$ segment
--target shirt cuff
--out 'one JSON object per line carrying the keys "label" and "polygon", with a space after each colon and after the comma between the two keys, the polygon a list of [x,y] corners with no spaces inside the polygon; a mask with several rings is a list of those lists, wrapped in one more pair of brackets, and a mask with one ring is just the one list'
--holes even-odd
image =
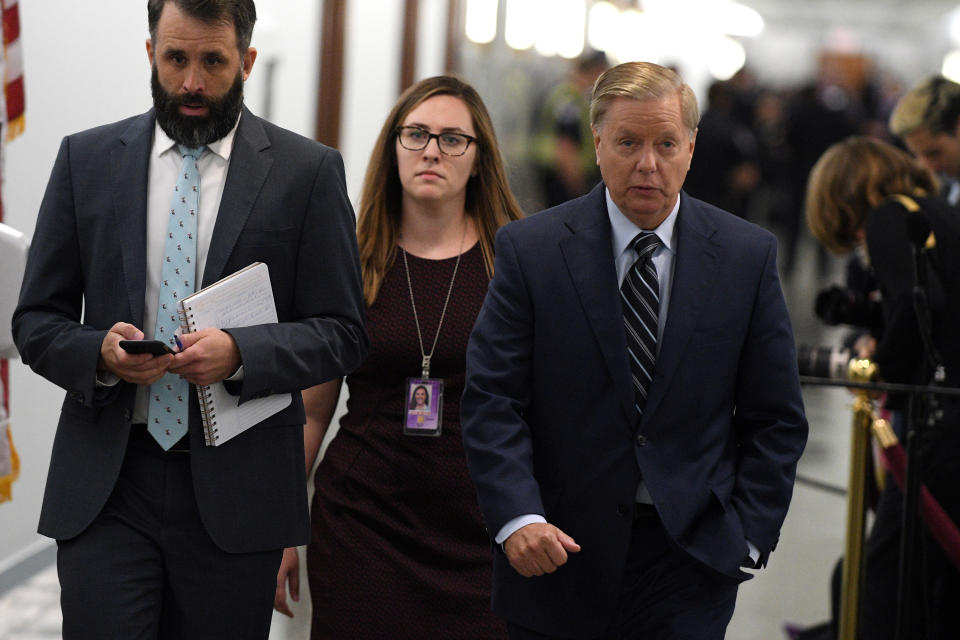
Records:
{"label": "shirt cuff", "polygon": [[496,544],[501,544],[515,532],[526,525],[536,523],[547,523],[546,519],[542,516],[538,514],[525,514],[516,517],[507,522],[499,531],[495,538]]}
{"label": "shirt cuff", "polygon": [[121,380],[118,376],[108,371],[96,371],[96,387],[111,387],[116,385]]}
{"label": "shirt cuff", "polygon": [[242,381],[244,378],[244,369],[242,363],[237,370],[230,376],[225,380],[233,382]]}

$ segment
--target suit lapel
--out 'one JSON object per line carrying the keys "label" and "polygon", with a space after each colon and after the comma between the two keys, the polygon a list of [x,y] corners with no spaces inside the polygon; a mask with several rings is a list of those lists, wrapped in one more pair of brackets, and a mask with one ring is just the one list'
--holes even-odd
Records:
{"label": "suit lapel", "polygon": [[700,316],[705,310],[705,304],[717,275],[717,263],[722,247],[712,238],[716,227],[704,214],[699,206],[682,193],[676,226],[677,240],[677,251],[667,319],[644,414],[644,421],[652,418],[660,405]]}
{"label": "suit lapel", "polygon": [[123,271],[133,324],[138,327],[143,327],[144,294],[146,283],[146,232],[148,168],[153,138],[154,117],[151,111],[135,119],[120,137],[120,144],[112,151],[110,160],[114,182],[113,190],[115,227],[122,256]]}
{"label": "suit lapel", "polygon": [[636,414],[633,405],[633,396],[620,298],[612,249],[611,230],[606,207],[605,188],[602,183],[583,199],[587,206],[575,208],[568,217],[567,224],[572,233],[561,239],[560,246],[572,280],[615,386],[622,409],[630,424],[634,424]]}
{"label": "suit lapel", "polygon": [[226,181],[210,245],[201,285],[206,286],[225,276],[223,272],[237,240],[245,224],[273,162],[270,156],[262,152],[271,145],[260,120],[244,107],[236,134]]}

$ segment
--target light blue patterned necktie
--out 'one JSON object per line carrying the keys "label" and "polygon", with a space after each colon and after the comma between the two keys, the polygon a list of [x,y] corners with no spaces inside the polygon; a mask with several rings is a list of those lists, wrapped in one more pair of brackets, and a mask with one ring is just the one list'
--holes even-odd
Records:
{"label": "light blue patterned necktie", "polygon": [[[165,241],[154,338],[169,344],[177,352],[175,332],[180,325],[178,313],[179,300],[195,291],[197,218],[199,211],[199,159],[205,147],[193,148],[177,145],[183,159],[173,195]],[[187,434],[189,413],[189,383],[178,375],[167,373],[150,387],[148,430],[165,451]]]}

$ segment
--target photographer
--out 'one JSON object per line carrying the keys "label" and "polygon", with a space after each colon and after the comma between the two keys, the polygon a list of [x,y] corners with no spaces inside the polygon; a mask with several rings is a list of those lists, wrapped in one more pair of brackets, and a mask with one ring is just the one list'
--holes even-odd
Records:
{"label": "photographer", "polygon": [[[829,148],[813,168],[808,185],[806,211],[808,224],[815,237],[829,250],[841,254],[862,247],[881,293],[883,321],[873,353],[858,354],[874,358],[887,382],[929,384],[933,374],[914,307],[914,263],[910,232],[932,230],[925,243],[930,265],[927,276],[932,341],[945,366],[947,387],[960,384],[960,336],[955,329],[960,312],[960,218],[938,197],[935,177],[903,152],[881,141],[853,136]],[[898,568],[903,496],[892,480],[887,481],[864,552],[866,577],[862,594],[860,631],[863,638],[875,639],[892,638],[896,627]],[[925,623],[914,638],[928,640],[955,637],[960,626],[960,574],[932,539],[924,531],[921,557],[917,558],[917,584],[909,590]],[[960,406],[955,400],[940,398],[936,423],[924,429],[921,453],[924,483],[955,522],[960,522],[960,484],[956,480],[957,465],[960,460]]]}

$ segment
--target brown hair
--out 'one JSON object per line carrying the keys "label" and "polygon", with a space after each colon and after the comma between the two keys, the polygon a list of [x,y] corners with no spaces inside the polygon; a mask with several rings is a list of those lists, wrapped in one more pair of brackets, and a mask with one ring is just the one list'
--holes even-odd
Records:
{"label": "brown hair", "polygon": [[891,145],[876,139],[860,136],[852,136],[828,148],[813,167],[808,181],[806,197],[806,219],[811,232],[826,248],[836,253],[845,253],[857,246],[859,232],[863,229],[868,212],[894,194],[917,195],[936,192],[936,180],[930,172],[919,165],[906,153]]}
{"label": "brown hair", "polygon": [[245,54],[250,44],[256,18],[256,10],[253,0],[148,0],[148,26],[151,39],[155,45],[157,26],[165,5],[169,2],[175,5],[188,16],[209,24],[223,23],[233,25],[236,32],[237,45],[241,55]]}
{"label": "brown hair", "polygon": [[472,86],[452,76],[437,76],[422,80],[404,91],[386,119],[374,146],[366,172],[360,199],[357,231],[365,301],[371,306],[377,296],[383,279],[396,257],[401,214],[402,186],[399,179],[395,145],[396,131],[410,111],[429,98],[440,95],[449,95],[461,99],[470,112],[476,136],[475,174],[468,180],[465,206],[466,212],[475,222],[488,276],[493,276],[494,237],[498,227],[524,216],[510,189],[491,119],[481,98]]}
{"label": "brown hair", "polygon": [[675,95],[679,95],[683,122],[692,137],[699,123],[699,112],[696,97],[691,88],[683,82],[679,75],[671,69],[650,62],[629,62],[612,67],[599,76],[594,86],[590,110],[591,127],[595,129],[599,127],[611,103],[619,96],[639,100],[661,99]]}

